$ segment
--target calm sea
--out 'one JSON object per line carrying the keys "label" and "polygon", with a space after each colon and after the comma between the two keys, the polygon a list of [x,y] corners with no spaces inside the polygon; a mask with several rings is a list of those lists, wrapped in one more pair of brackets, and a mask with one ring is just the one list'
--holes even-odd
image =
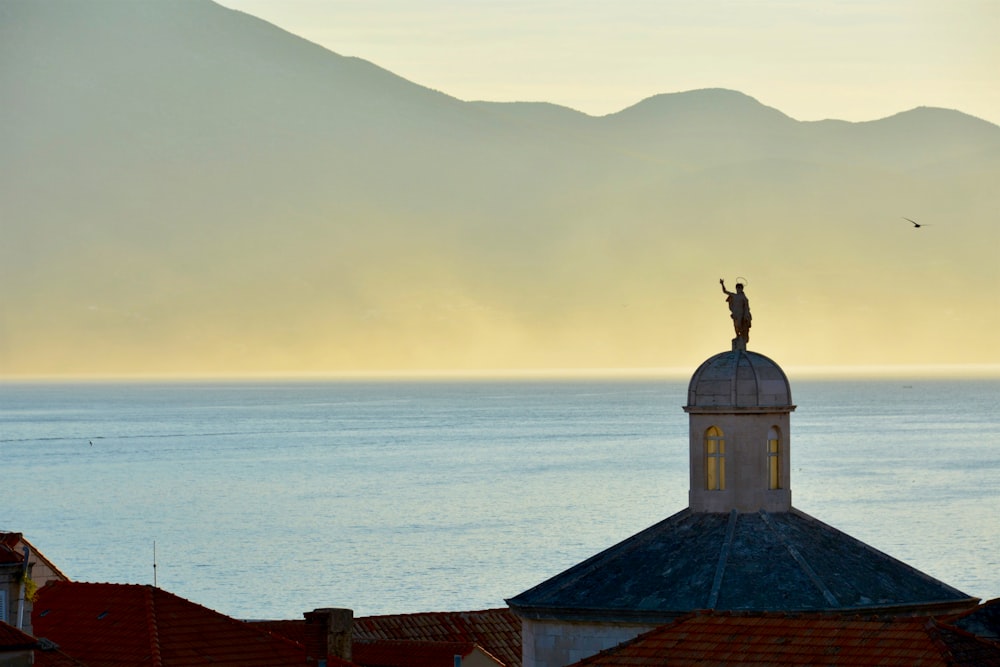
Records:
{"label": "calm sea", "polygon": [[[356,615],[489,608],[687,506],[686,380],[640,380],[372,382],[0,383],[0,451],[4,496],[0,509],[0,530],[22,532],[72,579],[153,584],[164,589],[238,618],[297,618],[314,607],[351,607]],[[968,593],[985,599],[1000,597],[1000,380],[793,380],[792,489],[794,506]]]}

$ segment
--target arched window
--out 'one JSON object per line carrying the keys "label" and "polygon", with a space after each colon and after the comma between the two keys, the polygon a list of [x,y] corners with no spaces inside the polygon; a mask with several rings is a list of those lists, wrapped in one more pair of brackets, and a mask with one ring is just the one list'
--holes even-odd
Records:
{"label": "arched window", "polygon": [[706,489],[711,490],[725,490],[725,443],[722,431],[718,427],[712,426],[706,431],[705,438],[706,470]]}
{"label": "arched window", "polygon": [[773,490],[780,488],[780,437],[777,427],[771,427],[768,432],[767,443],[768,489]]}

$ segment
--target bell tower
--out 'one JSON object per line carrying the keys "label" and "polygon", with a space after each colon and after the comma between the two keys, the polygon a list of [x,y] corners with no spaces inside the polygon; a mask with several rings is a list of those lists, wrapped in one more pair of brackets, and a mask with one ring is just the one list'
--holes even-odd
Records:
{"label": "bell tower", "polygon": [[734,343],[732,351],[718,354],[708,359],[694,372],[688,387],[688,404],[683,408],[689,416],[690,475],[689,508],[695,512],[755,512],[761,510],[784,513],[791,509],[790,469],[790,414],[794,409],[788,380],[781,368],[769,358],[746,350]]}

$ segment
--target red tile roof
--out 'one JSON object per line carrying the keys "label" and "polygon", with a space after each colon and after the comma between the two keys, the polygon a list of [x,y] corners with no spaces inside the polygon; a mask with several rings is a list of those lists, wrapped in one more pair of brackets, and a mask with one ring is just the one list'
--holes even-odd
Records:
{"label": "red tile roof", "polygon": [[6,651],[21,650],[35,647],[37,644],[37,639],[0,619],[0,652]]}
{"label": "red tile roof", "polygon": [[243,667],[274,667],[306,664],[305,650],[302,646],[154,587],[137,585],[56,582],[40,589],[34,606],[33,623],[35,635],[55,641],[65,653],[84,662],[112,667],[135,667],[143,665],[154,667],[190,667],[206,665],[239,665]]}
{"label": "red tile roof", "polygon": [[53,646],[51,642],[42,641],[0,620],[0,663],[4,664],[4,656],[15,652],[32,651],[34,667],[87,667],[66,655]]}
{"label": "red tile roof", "polygon": [[249,625],[275,635],[284,637],[304,647],[308,659],[318,661],[321,657],[327,660],[328,667],[345,667],[356,666],[355,662],[348,661],[333,655],[327,655],[327,638],[325,634],[325,626],[318,624],[312,624],[304,620],[260,620],[246,621]]}
{"label": "red tile roof", "polygon": [[282,636],[307,648],[316,648],[311,645],[318,646],[321,640],[325,645],[325,637],[321,638],[314,628],[301,619],[293,620],[251,620],[246,622],[250,625],[267,632]]}
{"label": "red tile roof", "polygon": [[457,612],[432,612],[362,617],[355,619],[353,634],[355,646],[380,640],[394,640],[436,642],[454,642],[478,645],[486,652],[508,667],[521,667],[521,621],[507,608],[490,610]]}
{"label": "red tile roof", "polygon": [[[354,618],[352,637],[352,660],[359,664],[375,664],[358,659],[359,652],[371,660],[378,645],[397,653],[403,649],[417,650],[415,643],[426,644],[429,651],[432,644],[450,644],[454,648],[459,645],[469,647],[477,646],[485,653],[508,667],[521,667],[521,627],[519,619],[506,608],[480,611],[415,613]],[[309,648],[317,639],[311,626],[302,620],[284,620],[280,621],[256,621],[252,624],[262,629],[284,636]],[[393,647],[393,643],[407,642],[407,644]],[[447,664],[452,664],[453,652]]]}
{"label": "red tile roof", "polygon": [[34,660],[33,667],[88,667],[86,664],[69,656],[55,646],[44,648],[37,649],[34,653]]}
{"label": "red tile roof", "polygon": [[464,642],[382,640],[367,642],[357,642],[352,647],[352,660],[365,667],[453,667],[454,657],[458,655],[465,659],[478,649],[485,656],[492,659],[498,667],[503,667],[501,662],[473,643]]}
{"label": "red tile roof", "polygon": [[667,664],[678,667],[698,665],[768,665],[772,666],[818,664],[833,666],[927,667],[936,666],[1000,667],[1000,646],[925,617],[867,619],[832,616],[695,612],[619,646],[576,663],[580,667],[640,667]]}

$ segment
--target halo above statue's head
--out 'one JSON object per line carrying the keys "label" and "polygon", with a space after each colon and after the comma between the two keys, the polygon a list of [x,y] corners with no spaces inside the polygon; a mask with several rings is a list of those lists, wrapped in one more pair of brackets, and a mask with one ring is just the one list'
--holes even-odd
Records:
{"label": "halo above statue's head", "polygon": [[746,278],[741,276],[737,276],[735,282],[737,284],[742,284],[744,287],[748,287],[749,283],[747,279]]}

